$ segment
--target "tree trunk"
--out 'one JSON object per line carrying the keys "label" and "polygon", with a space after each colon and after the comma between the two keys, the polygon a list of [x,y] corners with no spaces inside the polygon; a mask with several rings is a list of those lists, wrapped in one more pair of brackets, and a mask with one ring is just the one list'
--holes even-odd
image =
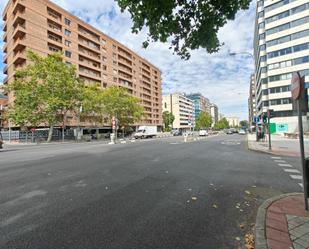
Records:
{"label": "tree trunk", "polygon": [[48,136],[47,143],[51,142],[53,133],[53,129],[54,125],[50,125]]}

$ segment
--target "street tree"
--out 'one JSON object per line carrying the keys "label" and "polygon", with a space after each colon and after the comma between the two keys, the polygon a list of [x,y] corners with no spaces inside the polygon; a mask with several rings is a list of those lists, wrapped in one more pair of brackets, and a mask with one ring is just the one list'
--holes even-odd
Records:
{"label": "street tree", "polygon": [[109,119],[110,123],[114,116],[118,121],[119,126],[125,127],[138,121],[143,117],[144,113],[144,108],[140,104],[140,100],[129,93],[125,88],[114,86],[106,88],[99,94],[100,104],[102,108],[102,113]]}
{"label": "street tree", "polygon": [[168,111],[164,111],[163,114],[163,119],[165,131],[170,131],[170,127],[171,127],[175,119],[175,117],[172,113]]}
{"label": "street tree", "polygon": [[229,124],[226,118],[223,118],[221,119],[214,125],[214,129],[219,130],[225,129],[229,128]]}
{"label": "street tree", "polygon": [[212,117],[207,113],[202,111],[198,116],[195,122],[195,128],[198,130],[203,129],[207,129],[211,126],[212,122]]}
{"label": "street tree", "polygon": [[189,50],[204,48],[209,53],[217,52],[222,44],[219,40],[217,34],[220,28],[224,26],[228,20],[233,20],[238,10],[248,9],[251,0],[211,0],[207,1],[197,0],[193,0],[189,1],[185,0],[131,0],[116,0],[122,11],[128,10],[133,21],[132,32],[137,33],[141,31],[145,26],[148,27],[148,39],[142,44],[146,48],[151,41],[170,42],[170,49],[187,60],[190,56]]}
{"label": "street tree", "polygon": [[6,88],[14,98],[13,102],[9,107],[8,116],[16,125],[33,126],[45,125],[49,126],[49,132],[47,142],[51,141],[53,132],[53,128],[57,125],[63,125],[67,112],[76,112],[76,109],[80,104],[82,97],[83,85],[76,75],[76,70],[74,66],[68,65],[62,61],[62,54],[56,53],[52,54],[46,57],[41,56],[29,50],[26,55],[31,63],[21,70],[16,71],[16,80]]}
{"label": "street tree", "polygon": [[241,121],[240,122],[240,127],[247,128],[249,127],[249,124],[247,120],[243,120]]}

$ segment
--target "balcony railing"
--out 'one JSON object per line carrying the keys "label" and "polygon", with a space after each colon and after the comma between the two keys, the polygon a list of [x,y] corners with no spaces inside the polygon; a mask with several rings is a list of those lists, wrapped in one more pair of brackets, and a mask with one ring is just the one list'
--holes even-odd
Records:
{"label": "balcony railing", "polygon": [[61,21],[61,17],[62,18],[60,13],[57,12],[50,8],[47,8],[47,11],[48,15],[58,21]]}

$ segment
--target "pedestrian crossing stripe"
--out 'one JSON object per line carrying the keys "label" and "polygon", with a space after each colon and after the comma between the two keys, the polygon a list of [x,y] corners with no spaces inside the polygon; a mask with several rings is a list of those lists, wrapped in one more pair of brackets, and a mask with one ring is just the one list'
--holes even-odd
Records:
{"label": "pedestrian crossing stripe", "polygon": [[279,162],[278,166],[283,167],[292,167],[292,165],[288,164],[280,164]]}
{"label": "pedestrian crossing stripe", "polygon": [[289,176],[293,179],[302,179],[302,176],[300,175],[291,175]]}
{"label": "pedestrian crossing stripe", "polygon": [[273,159],[281,159],[281,157],[270,157]]}
{"label": "pedestrian crossing stripe", "polygon": [[284,169],[285,172],[294,173],[300,173],[300,171],[296,169]]}

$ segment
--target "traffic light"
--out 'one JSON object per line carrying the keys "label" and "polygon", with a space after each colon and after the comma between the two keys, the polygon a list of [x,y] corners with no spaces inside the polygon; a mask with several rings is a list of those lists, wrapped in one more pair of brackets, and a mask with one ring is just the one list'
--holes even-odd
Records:
{"label": "traffic light", "polygon": [[263,124],[267,124],[268,120],[267,115],[267,113],[262,113],[261,118],[261,120]]}
{"label": "traffic light", "polygon": [[269,119],[275,117],[275,113],[273,109],[268,109],[268,111],[267,115]]}

